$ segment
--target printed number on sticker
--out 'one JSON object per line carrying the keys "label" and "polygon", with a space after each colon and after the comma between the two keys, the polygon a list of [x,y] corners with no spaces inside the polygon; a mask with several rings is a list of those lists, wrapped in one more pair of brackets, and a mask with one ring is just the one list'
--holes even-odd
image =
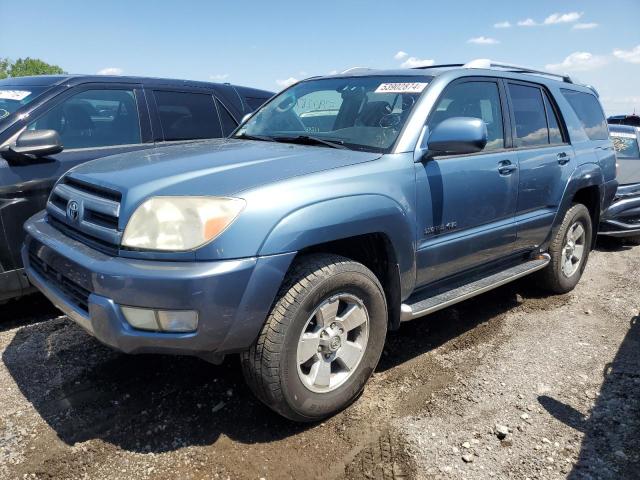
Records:
{"label": "printed number on sticker", "polygon": [[420,93],[424,90],[428,83],[416,82],[411,83],[384,83],[379,85],[375,91],[375,93]]}

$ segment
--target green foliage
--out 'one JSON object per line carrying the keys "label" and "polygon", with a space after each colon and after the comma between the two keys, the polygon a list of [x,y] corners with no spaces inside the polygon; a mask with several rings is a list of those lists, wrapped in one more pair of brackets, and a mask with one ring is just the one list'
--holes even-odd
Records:
{"label": "green foliage", "polygon": [[24,58],[18,58],[15,62],[11,62],[8,58],[0,58],[0,79],[10,77],[17,77],[34,75],[63,74],[65,73],[63,69],[56,65],[49,64],[41,60],[28,57]]}
{"label": "green foliage", "polygon": [[10,65],[10,63],[9,59],[5,58],[0,58],[0,79],[7,78],[9,74],[8,73],[8,69]]}

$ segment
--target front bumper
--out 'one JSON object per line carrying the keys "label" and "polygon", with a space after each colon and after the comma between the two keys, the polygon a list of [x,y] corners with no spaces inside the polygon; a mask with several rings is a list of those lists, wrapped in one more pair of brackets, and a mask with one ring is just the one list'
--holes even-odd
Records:
{"label": "front bumper", "polygon": [[617,198],[605,212],[601,218],[599,234],[602,235],[616,237],[623,237],[636,236],[640,235],[640,188],[637,186],[623,186],[618,189]]}
{"label": "front bumper", "polygon": [[[193,355],[207,357],[241,350],[248,347],[258,335],[295,253],[210,262],[149,261],[108,256],[66,236],[46,222],[46,214],[42,212],[28,220],[25,226],[27,237],[22,252],[26,272],[31,282],[70,318],[103,343],[127,353],[164,353]],[[121,305],[148,308],[172,310],[198,310],[199,319],[197,331],[188,333],[167,333],[136,330],[127,323],[121,311]]]}

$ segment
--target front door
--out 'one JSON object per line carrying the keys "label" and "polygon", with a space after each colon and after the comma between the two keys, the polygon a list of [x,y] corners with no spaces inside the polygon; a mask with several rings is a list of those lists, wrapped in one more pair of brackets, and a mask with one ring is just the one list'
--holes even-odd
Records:
{"label": "front door", "polygon": [[488,142],[483,151],[473,155],[435,157],[416,164],[418,218],[417,285],[422,286],[504,257],[513,251],[516,234],[514,219],[518,188],[518,160],[515,152],[508,150],[508,122],[502,86],[499,80],[487,79],[465,79],[448,86],[427,121],[428,133],[440,122],[450,117],[473,117],[482,119],[487,124]]}

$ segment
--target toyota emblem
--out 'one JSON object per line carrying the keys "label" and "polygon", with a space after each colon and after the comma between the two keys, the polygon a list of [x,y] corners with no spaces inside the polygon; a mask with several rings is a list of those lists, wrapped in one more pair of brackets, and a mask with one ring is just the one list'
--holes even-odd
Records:
{"label": "toyota emblem", "polygon": [[66,213],[68,218],[72,221],[78,221],[79,217],[79,205],[77,201],[73,200],[70,200],[67,205],[67,209]]}

